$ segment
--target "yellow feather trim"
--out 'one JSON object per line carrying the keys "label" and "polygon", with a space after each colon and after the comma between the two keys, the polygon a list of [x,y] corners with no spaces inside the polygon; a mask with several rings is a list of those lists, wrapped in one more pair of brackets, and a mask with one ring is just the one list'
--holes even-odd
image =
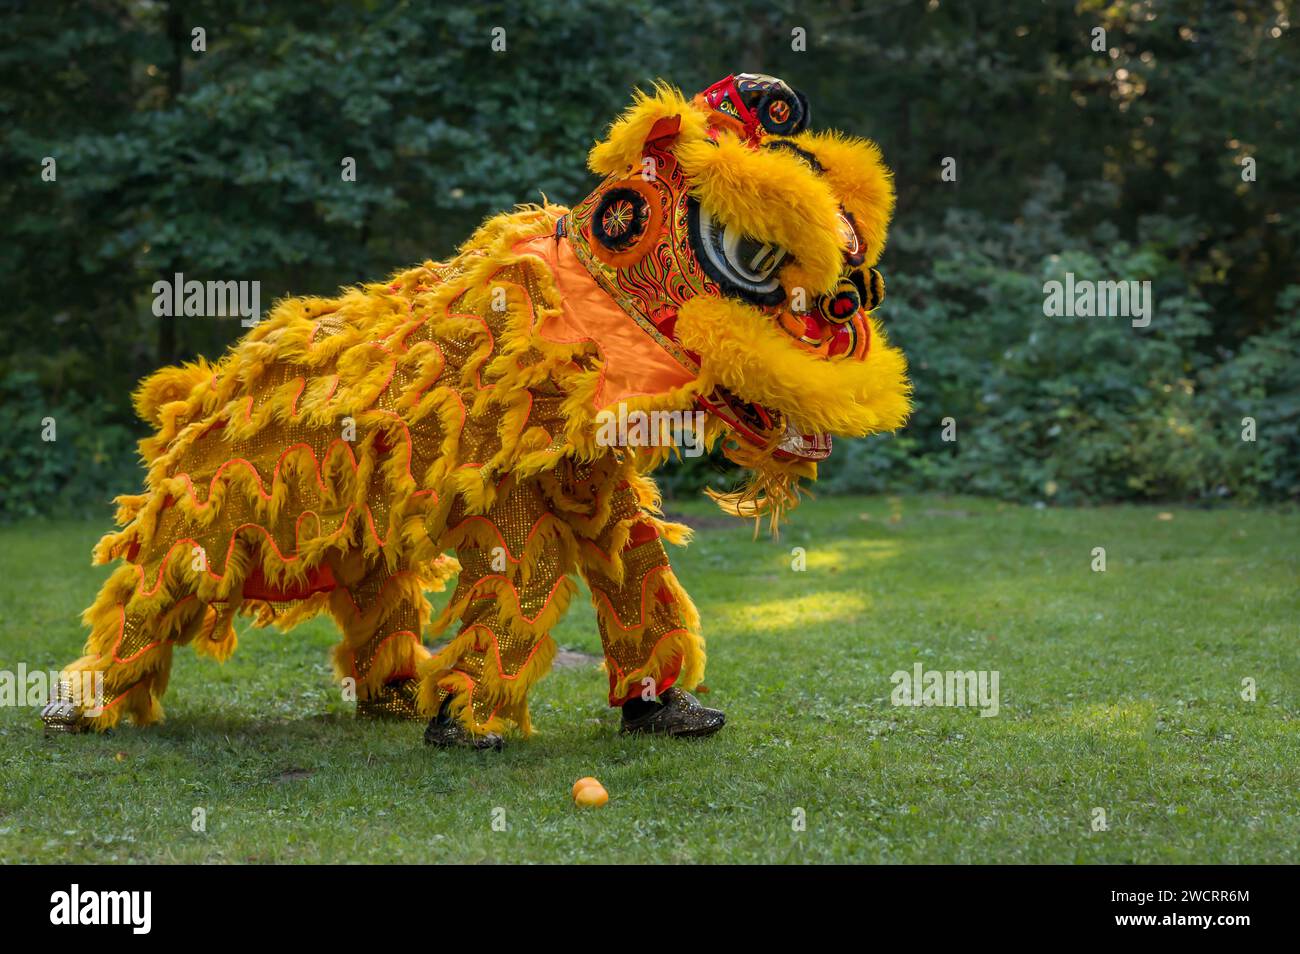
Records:
{"label": "yellow feather trim", "polygon": [[773,447],[757,448],[739,439],[732,439],[724,447],[724,455],[748,471],[747,482],[740,490],[725,493],[706,488],[705,493],[726,513],[732,516],[754,520],[754,534],[757,539],[762,518],[768,517],[771,536],[778,537],[781,524],[800,501],[802,479],[816,480],[816,464],[809,461],[776,459]]}
{"label": "yellow feather trim", "polygon": [[624,674],[616,680],[610,695],[615,698],[620,698],[628,694],[634,686],[642,684],[648,677],[657,686],[666,670],[680,658],[680,668],[675,684],[688,691],[695,689],[703,679],[707,660],[703,641],[697,633],[686,630],[680,630],[666,636],[658,642],[647,661],[641,666]]}
{"label": "yellow feather trim", "polygon": [[[438,713],[444,701],[450,698],[449,712],[472,733],[478,735],[507,732],[516,721],[509,722],[498,716],[491,718],[484,723],[475,723],[471,701],[474,684],[467,674],[456,671],[450,671],[437,678],[426,678],[421,681],[418,704],[421,715],[431,718]],[[421,668],[428,670],[427,662]]]}

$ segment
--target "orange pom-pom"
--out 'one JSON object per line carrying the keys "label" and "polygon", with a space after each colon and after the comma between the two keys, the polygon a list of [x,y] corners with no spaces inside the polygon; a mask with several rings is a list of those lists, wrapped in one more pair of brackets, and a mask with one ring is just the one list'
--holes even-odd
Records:
{"label": "orange pom-pom", "polygon": [[579,788],[574,797],[576,804],[580,807],[597,807],[605,805],[609,799],[608,793],[600,783],[593,781]]}

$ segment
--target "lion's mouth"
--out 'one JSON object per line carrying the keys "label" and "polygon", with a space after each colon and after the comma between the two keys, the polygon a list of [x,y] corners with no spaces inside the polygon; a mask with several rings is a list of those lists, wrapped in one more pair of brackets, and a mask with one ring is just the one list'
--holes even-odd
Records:
{"label": "lion's mouth", "polygon": [[783,309],[776,316],[777,324],[806,350],[829,359],[864,360],[870,346],[870,326],[864,319],[861,312],[856,309],[846,321],[831,320],[818,311],[799,314]]}
{"label": "lion's mouth", "polygon": [[819,461],[826,459],[831,453],[832,441],[830,434],[803,434],[793,423],[788,416],[757,403],[745,401],[722,386],[718,386],[708,395],[697,399],[702,406],[721,420],[742,439],[760,448],[771,448],[778,459],[796,459]]}

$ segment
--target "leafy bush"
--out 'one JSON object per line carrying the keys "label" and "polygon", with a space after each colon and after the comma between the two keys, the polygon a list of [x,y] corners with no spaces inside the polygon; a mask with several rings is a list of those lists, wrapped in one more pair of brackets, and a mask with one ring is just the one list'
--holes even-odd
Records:
{"label": "leafy bush", "polygon": [[0,520],[52,513],[76,513],[105,517],[112,496],[139,488],[142,477],[135,448],[135,436],[129,428],[111,421],[94,403],[72,396],[54,404],[43,396],[38,376],[32,371],[10,372],[0,378],[0,461]]}
{"label": "leafy bush", "polygon": [[[1088,237],[1067,239],[1060,179],[1049,176],[1015,223],[990,222],[973,213],[953,210],[937,237],[900,231],[894,239],[906,255],[929,249],[930,272],[891,275],[883,314],[891,336],[908,353],[915,390],[916,414],[900,435],[843,443],[822,470],[826,490],[846,492],[916,489],[971,492],[1013,499],[1072,503],[1132,499],[1200,499],[1215,496],[1278,500],[1300,496],[1300,288],[1290,287],[1278,299],[1277,330],[1248,339],[1236,353],[1214,346],[1205,300],[1161,237],[1178,224],[1152,219],[1137,244],[1118,240],[1104,226]],[[1124,317],[1048,317],[1043,314],[1044,282],[1063,279],[1068,271],[1079,279],[1151,281],[1153,313],[1148,327],[1135,327]],[[1242,440],[1243,418],[1256,419],[1257,441]]]}

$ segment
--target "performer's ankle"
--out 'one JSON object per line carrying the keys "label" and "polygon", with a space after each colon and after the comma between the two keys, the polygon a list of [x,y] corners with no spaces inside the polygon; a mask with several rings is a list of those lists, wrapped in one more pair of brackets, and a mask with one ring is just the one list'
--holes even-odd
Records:
{"label": "performer's ankle", "polygon": [[626,719],[637,719],[662,705],[655,699],[646,700],[639,696],[635,696],[621,704]]}

